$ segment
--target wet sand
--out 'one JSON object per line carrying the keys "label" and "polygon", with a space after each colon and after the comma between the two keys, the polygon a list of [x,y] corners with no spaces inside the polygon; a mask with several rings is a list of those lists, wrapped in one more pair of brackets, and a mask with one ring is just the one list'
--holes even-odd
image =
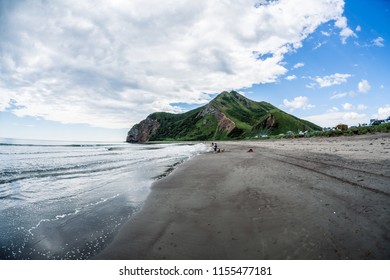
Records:
{"label": "wet sand", "polygon": [[[390,133],[349,137],[297,139],[273,141],[227,142],[218,144],[227,151],[220,153],[207,153],[196,157],[182,164],[170,175],[154,184],[142,210],[124,226],[111,244],[95,258],[100,259],[308,259],[390,259]],[[246,152],[252,147],[255,152]]]}

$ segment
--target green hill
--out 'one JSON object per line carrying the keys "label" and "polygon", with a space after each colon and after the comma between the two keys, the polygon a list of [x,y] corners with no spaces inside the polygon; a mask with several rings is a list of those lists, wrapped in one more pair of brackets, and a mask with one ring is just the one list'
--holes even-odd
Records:
{"label": "green hill", "polygon": [[209,104],[182,114],[174,114],[162,112],[151,114],[144,120],[137,124],[129,131],[126,141],[141,143],[149,141],[163,141],[172,140],[176,141],[197,140],[213,140],[242,139],[259,135],[276,135],[290,131],[296,132],[310,130],[322,130],[319,126],[296,117],[280,110],[271,104],[264,102],[255,102],[245,97],[234,91],[229,92],[223,92],[210,102]]}

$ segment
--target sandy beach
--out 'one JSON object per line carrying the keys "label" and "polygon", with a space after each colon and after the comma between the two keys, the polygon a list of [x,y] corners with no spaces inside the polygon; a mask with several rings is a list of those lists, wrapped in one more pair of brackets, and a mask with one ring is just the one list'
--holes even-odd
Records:
{"label": "sandy beach", "polygon": [[[182,164],[171,174],[155,183],[141,211],[123,227],[113,241],[95,258],[103,259],[277,259],[390,259],[390,134],[376,134],[351,137],[294,139],[281,140],[226,142],[217,143],[226,151],[222,153],[209,152],[196,157]],[[247,152],[251,147],[254,152]]]}

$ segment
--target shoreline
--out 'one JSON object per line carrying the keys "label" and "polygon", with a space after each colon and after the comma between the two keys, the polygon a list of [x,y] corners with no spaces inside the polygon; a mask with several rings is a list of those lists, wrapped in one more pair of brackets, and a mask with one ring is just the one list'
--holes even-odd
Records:
{"label": "shoreline", "polygon": [[[270,141],[258,141],[216,142],[227,151],[220,153],[205,153],[187,160],[166,177],[155,182],[141,210],[130,221],[125,224],[114,239],[95,259],[181,259],[185,260],[214,259],[390,259],[390,189],[388,185],[390,178],[390,134],[375,134],[349,137],[325,138],[304,138]],[[249,148],[254,149],[252,153],[247,152]]]}

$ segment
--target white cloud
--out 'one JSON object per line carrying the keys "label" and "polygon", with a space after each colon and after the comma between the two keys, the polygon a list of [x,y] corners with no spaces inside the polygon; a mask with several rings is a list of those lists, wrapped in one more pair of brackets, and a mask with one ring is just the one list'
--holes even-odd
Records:
{"label": "white cloud", "polygon": [[348,112],[343,115],[343,119],[348,123],[352,123],[356,124],[356,120],[357,122],[358,120],[362,122],[365,120],[366,120],[367,116],[366,114],[361,114],[354,112]]}
{"label": "white cloud", "polygon": [[321,88],[325,87],[329,87],[335,85],[339,85],[343,83],[347,82],[348,78],[352,76],[350,74],[346,74],[334,73],[336,74],[328,75],[328,76],[311,78],[313,81],[317,82],[317,83]]}
{"label": "white cloud", "polygon": [[91,1],[66,0],[62,1],[20,1],[2,0],[7,2],[0,18],[0,26],[7,26],[2,31],[0,43],[0,64],[2,68],[0,75],[0,110],[5,110],[10,99],[15,100],[17,107],[11,111],[18,116],[32,116],[65,123],[85,123],[93,126],[112,128],[127,128],[155,111],[180,112],[180,108],[171,104],[179,102],[202,104],[208,101],[208,94],[230,89],[247,88],[254,84],[275,82],[281,76],[286,74],[287,70],[283,65],[284,56],[302,46],[304,40],[322,24],[331,21],[339,21],[343,18],[344,0],[311,1],[301,0],[277,1],[255,7],[256,1],[239,0],[223,1],[163,1],[155,0],[113,1],[109,0]]}
{"label": "white cloud", "polygon": [[332,113],[339,112],[339,109],[336,107],[332,107],[331,109],[327,110],[328,113]]}
{"label": "white cloud", "polygon": [[356,93],[353,91],[349,91],[350,92],[333,93],[335,94],[330,97],[331,100],[344,98],[345,97],[347,96],[354,97],[356,96]]}
{"label": "white cloud", "polygon": [[313,50],[315,50],[319,48],[327,42],[320,42],[315,45],[317,46],[314,46]]}
{"label": "white cloud", "polygon": [[362,93],[367,93],[369,90],[370,92],[371,86],[367,80],[363,80],[358,83],[358,91]]}
{"label": "white cloud", "polygon": [[305,65],[303,62],[298,62],[300,63],[296,63],[293,67],[293,69],[301,68],[302,67]]}
{"label": "white cloud", "polygon": [[368,122],[366,114],[361,114],[354,112],[340,112],[334,111],[336,112],[329,112],[322,114],[309,116],[304,118],[305,119],[323,127],[333,127],[341,123],[346,124],[350,126],[352,125],[356,125],[360,123],[366,123]]}
{"label": "white cloud", "polygon": [[11,102],[9,95],[5,93],[7,92],[1,90],[1,87],[0,90],[0,112],[3,111],[5,111],[9,106],[10,100]]}
{"label": "white cloud", "polygon": [[368,107],[367,106],[363,104],[359,104],[357,107],[357,110],[366,110]]}
{"label": "white cloud", "polygon": [[384,47],[385,46],[383,42],[384,42],[384,39],[381,37],[379,37],[377,38],[372,41],[372,45],[380,47]]}
{"label": "white cloud", "polygon": [[312,89],[316,87],[316,84],[314,83],[311,83],[304,85],[308,88]]}
{"label": "white cloud", "polygon": [[380,87],[380,89],[384,89],[384,85],[382,84]]}
{"label": "white cloud", "polygon": [[[362,46],[365,47],[383,47],[385,46],[384,41],[385,41],[383,37],[377,37],[377,38],[372,40],[368,43],[363,44]],[[356,42],[356,43],[359,47],[361,45]]]}
{"label": "white cloud", "polygon": [[344,103],[342,106],[344,110],[348,111],[358,109],[356,110],[362,111],[367,109],[368,108],[367,106],[363,104],[358,104],[360,105],[355,106],[349,103]]}
{"label": "white cloud", "polygon": [[290,81],[293,80],[297,79],[296,75],[289,75],[291,76],[287,76],[285,79]]}
{"label": "white cloud", "polygon": [[335,23],[335,26],[341,29],[340,34],[341,39],[343,44],[346,44],[346,40],[350,37],[357,37],[357,35],[348,27],[347,22],[347,18],[345,17],[339,17]]}
{"label": "white cloud", "polygon": [[297,109],[301,109],[305,110],[306,109],[310,109],[315,107],[315,105],[309,104],[309,101],[307,97],[305,96],[297,96],[299,97],[295,97],[294,100],[290,101],[286,99],[283,100],[283,103],[285,107],[290,108],[290,111],[293,111]]}
{"label": "white cloud", "polygon": [[358,25],[355,30],[355,31],[360,32],[361,31],[361,27],[362,26]]}
{"label": "white cloud", "polygon": [[329,32],[321,31],[321,34],[327,37],[330,37],[331,35]]}
{"label": "white cloud", "polygon": [[378,108],[377,113],[372,116],[372,118],[379,119],[385,119],[390,116],[390,104],[387,104],[383,107]]}
{"label": "white cloud", "polygon": [[341,106],[345,109],[343,110],[348,110],[346,111],[351,110],[355,107],[351,104],[349,103],[345,103]]}

